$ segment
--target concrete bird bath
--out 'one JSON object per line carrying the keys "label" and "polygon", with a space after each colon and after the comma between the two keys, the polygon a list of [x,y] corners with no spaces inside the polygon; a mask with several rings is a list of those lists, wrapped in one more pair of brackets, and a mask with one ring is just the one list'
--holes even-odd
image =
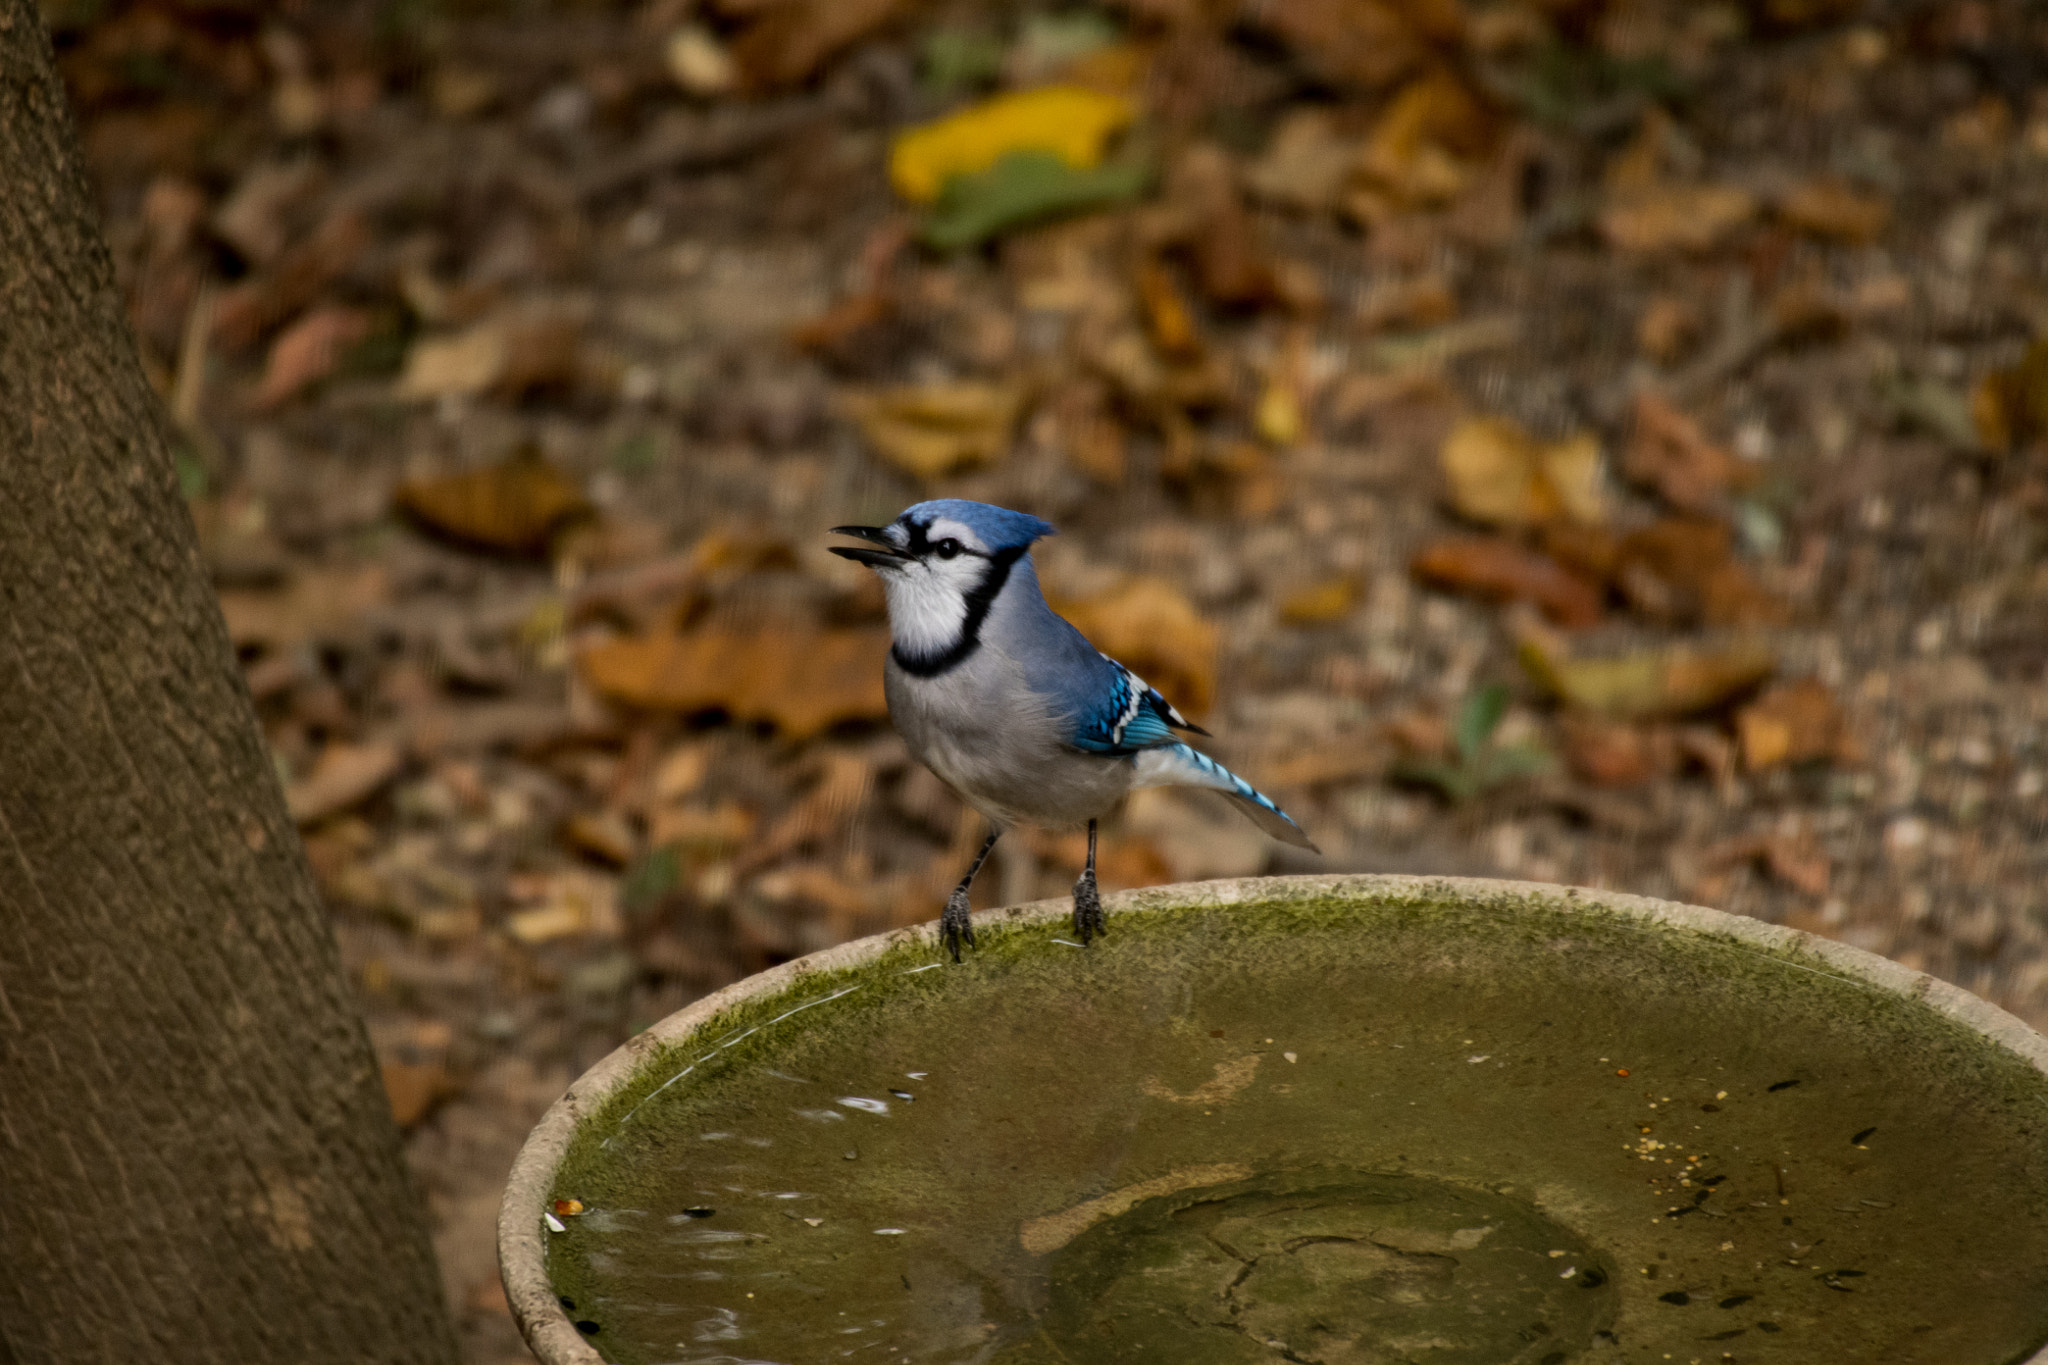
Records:
{"label": "concrete bird bath", "polygon": [[748,979],[664,1020],[599,1063],[545,1116],[517,1160],[499,1223],[504,1283],[526,1338],[544,1362],[871,1362],[1528,1365],[1583,1361],[1838,1365],[2048,1365],[2048,1040],[1969,994],[1862,951],[1720,912],[1607,893],[1492,881],[1332,876],[1213,882],[1110,897],[1110,936],[1087,951],[1064,945],[1064,900],[978,916],[979,947],[963,966],[942,965],[929,926],[851,943]]}

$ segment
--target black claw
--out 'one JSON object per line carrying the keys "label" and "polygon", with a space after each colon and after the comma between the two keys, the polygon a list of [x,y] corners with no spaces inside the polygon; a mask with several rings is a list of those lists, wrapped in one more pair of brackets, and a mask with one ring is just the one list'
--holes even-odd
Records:
{"label": "black claw", "polygon": [[1073,895],[1074,906],[1072,921],[1074,930],[1084,946],[1089,945],[1094,937],[1107,935],[1106,919],[1101,902],[1096,878],[1091,868],[1076,882]]}
{"label": "black claw", "polygon": [[967,897],[962,889],[949,898],[941,917],[941,941],[949,951],[955,964],[961,961],[961,945],[973,947],[975,942]]}

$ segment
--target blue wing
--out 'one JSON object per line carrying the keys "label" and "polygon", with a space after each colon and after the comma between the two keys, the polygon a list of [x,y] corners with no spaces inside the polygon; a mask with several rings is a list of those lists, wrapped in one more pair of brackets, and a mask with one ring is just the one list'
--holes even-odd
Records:
{"label": "blue wing", "polygon": [[1164,697],[1130,669],[1104,655],[1103,683],[1093,701],[1077,715],[1073,746],[1086,752],[1112,756],[1124,755],[1177,742],[1172,732],[1176,728],[1198,734],[1208,733],[1187,720]]}

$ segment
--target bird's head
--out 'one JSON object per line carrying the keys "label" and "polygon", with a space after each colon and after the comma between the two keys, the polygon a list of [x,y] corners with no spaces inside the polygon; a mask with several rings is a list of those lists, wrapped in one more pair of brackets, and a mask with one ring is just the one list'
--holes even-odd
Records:
{"label": "bird's head", "polygon": [[899,662],[910,668],[916,661],[963,656],[977,644],[979,628],[1017,563],[1037,539],[1056,532],[1048,522],[1028,514],[962,499],[941,499],[914,504],[885,527],[839,526],[832,533],[859,537],[869,545],[832,547],[832,552],[875,568],[885,587]]}

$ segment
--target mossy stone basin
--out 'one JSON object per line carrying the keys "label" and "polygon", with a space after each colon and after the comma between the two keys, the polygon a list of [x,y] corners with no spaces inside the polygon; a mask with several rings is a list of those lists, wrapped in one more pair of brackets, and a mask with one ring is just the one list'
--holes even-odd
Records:
{"label": "mossy stone basin", "polygon": [[1066,942],[1064,901],[979,916],[979,948],[959,967],[941,960],[929,926],[851,943],[746,980],[659,1023],[597,1065],[545,1116],[518,1159],[502,1210],[499,1242],[509,1299],[528,1340],[544,1362],[894,1362],[1407,1365],[1557,1365],[1569,1361],[1848,1365],[2048,1365],[2048,1041],[1985,1002],[1886,960],[1797,932],[1703,909],[1593,891],[1492,881],[1330,876],[1215,882],[1110,897],[1110,935],[1086,951]]}

